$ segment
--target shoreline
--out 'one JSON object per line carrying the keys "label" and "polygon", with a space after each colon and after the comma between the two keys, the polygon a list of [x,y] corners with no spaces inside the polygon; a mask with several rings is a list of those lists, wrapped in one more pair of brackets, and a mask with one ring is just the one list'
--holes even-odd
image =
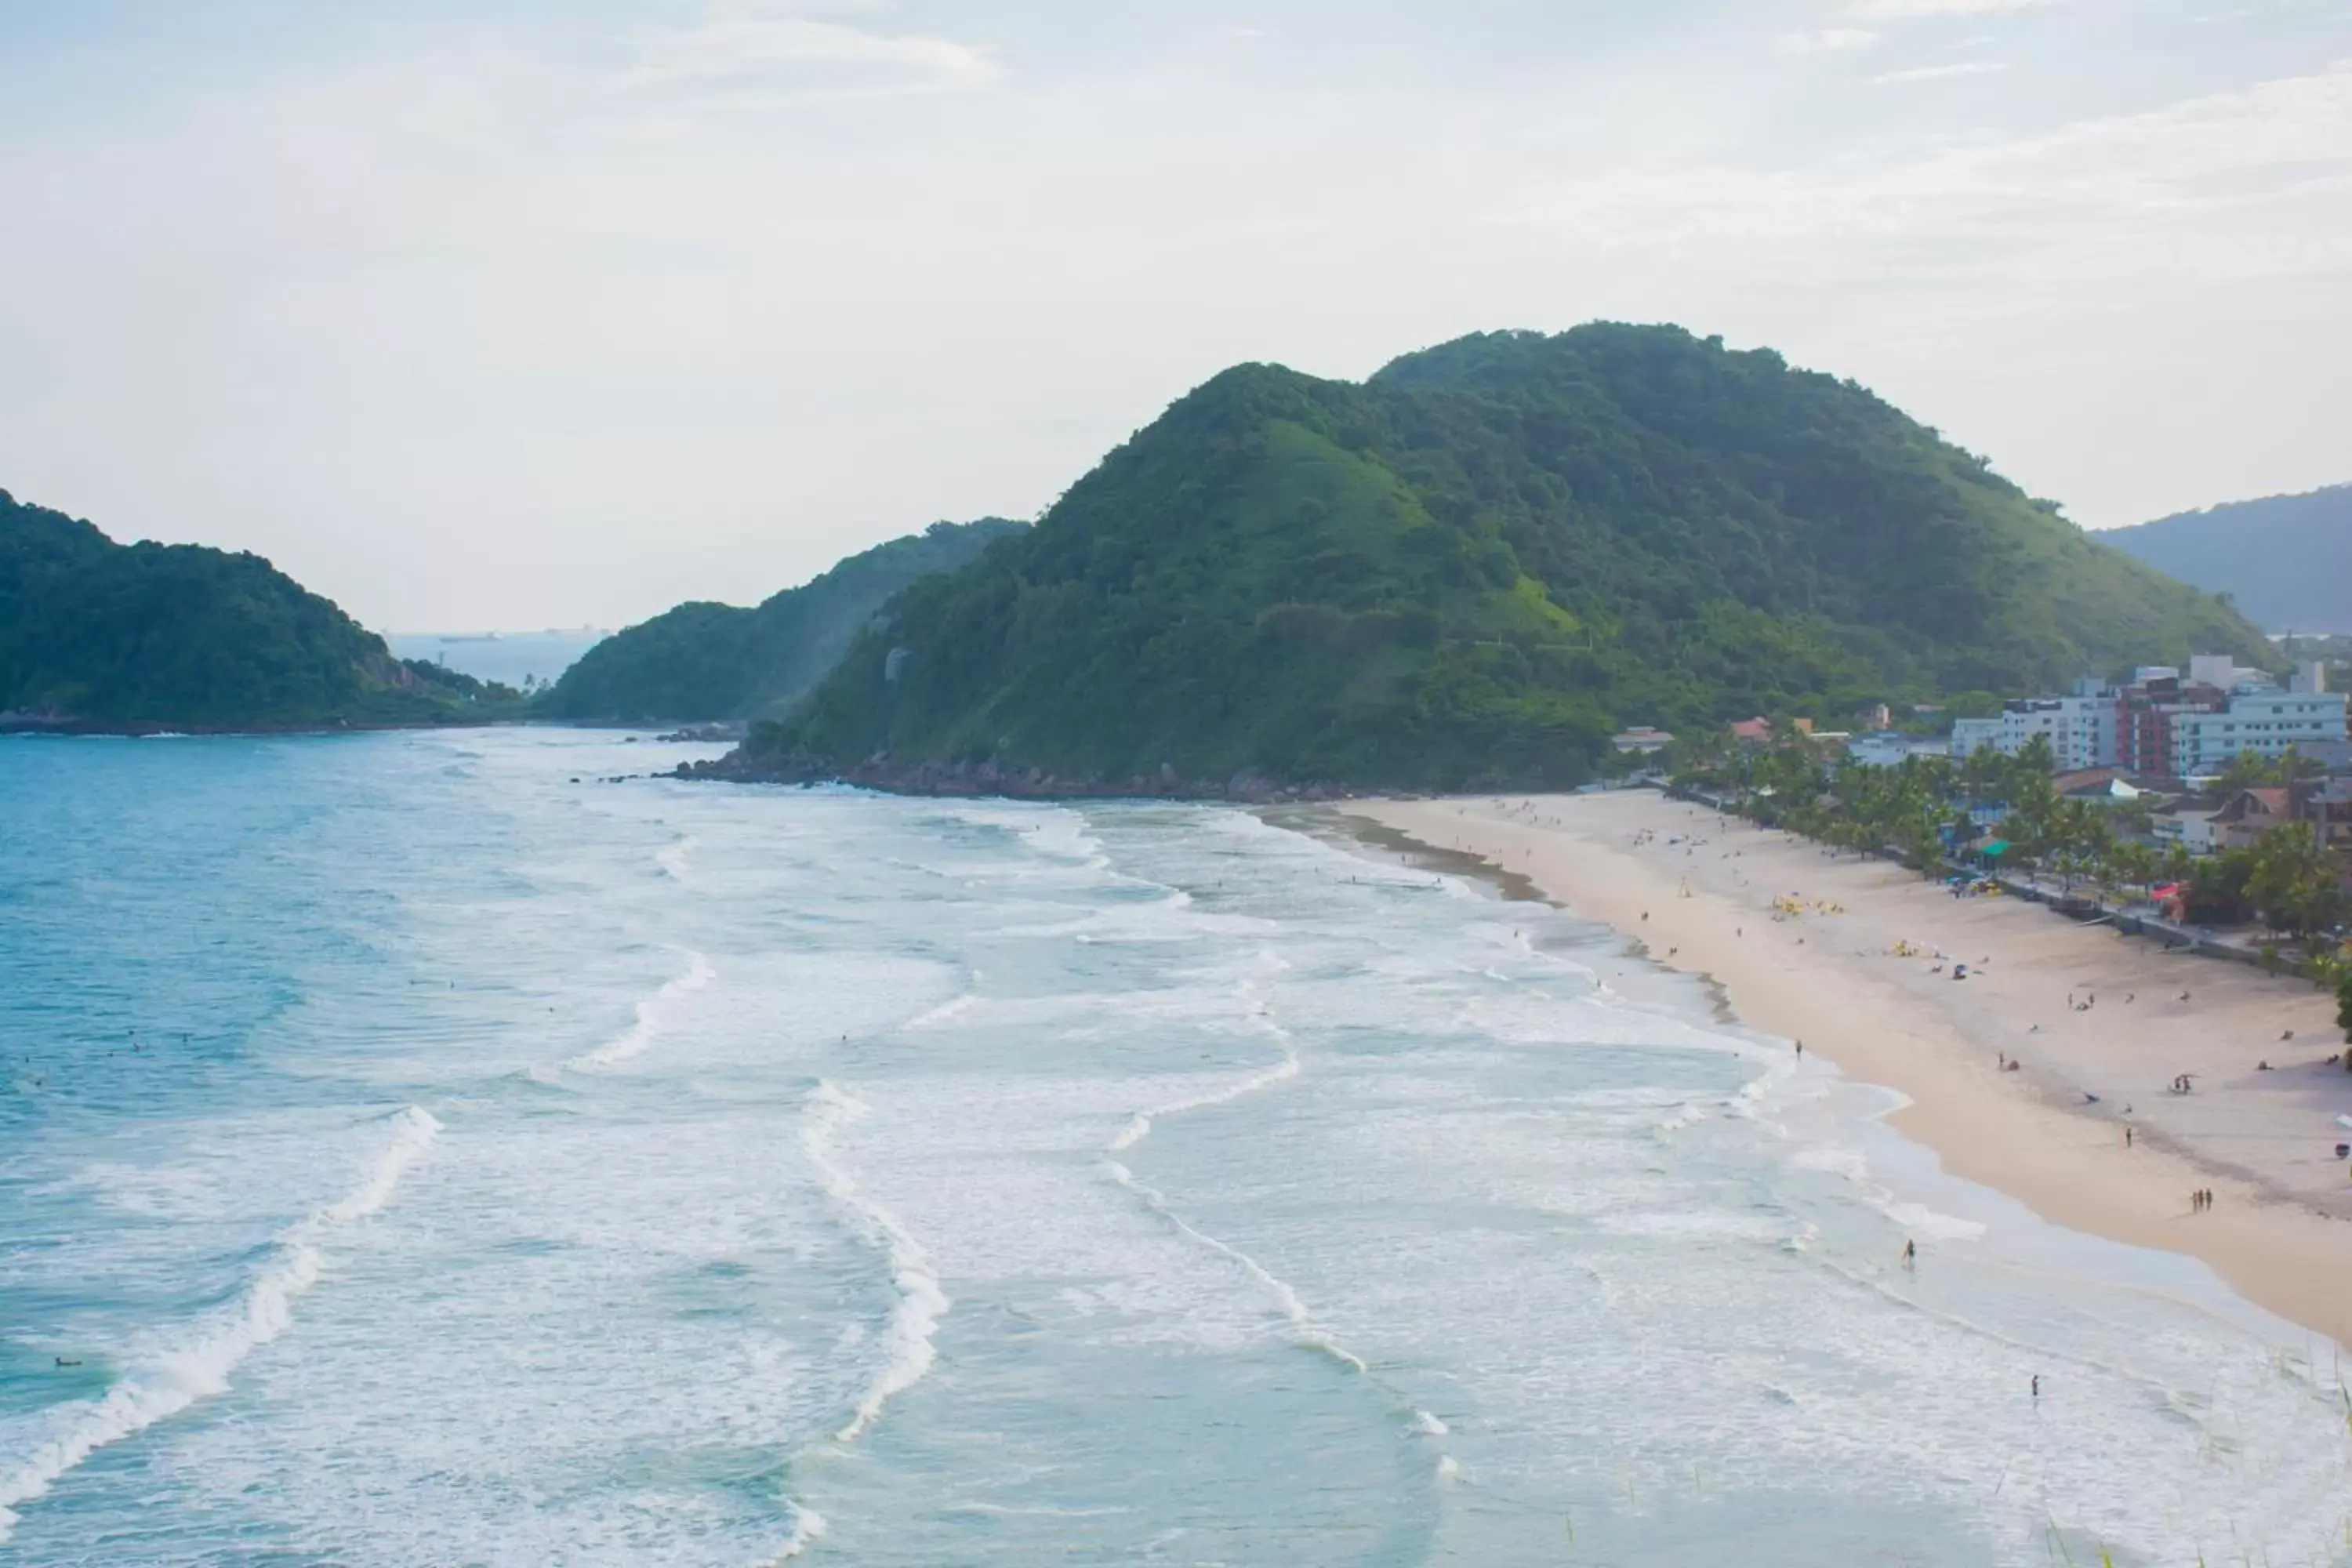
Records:
{"label": "shoreline", "polygon": [[[1611,926],[1635,957],[1711,982],[1738,1023],[1822,1058],[1852,1081],[1893,1090],[1904,1103],[1881,1120],[1956,1176],[2010,1196],[2059,1226],[2200,1260],[2240,1298],[2344,1346],[2352,1342],[2352,1187],[2331,1147],[2352,1137],[2332,1119],[2352,1110],[2352,1074],[2317,1059],[2345,1050],[2329,1000],[2306,984],[2179,952],[2006,898],[1960,899],[1891,863],[1832,856],[1811,843],[1640,789],[1600,795],[1331,803],[1318,812],[1375,851],[1417,855]],[[1957,984],[1936,959],[1943,952],[1970,966],[1970,980]],[[2189,1194],[2200,1187],[2216,1194],[2210,1210],[2194,1211]],[[2185,1070],[2196,1092],[2166,1091]],[[2000,1071],[2000,1058],[2024,1058],[2021,1070]]]}

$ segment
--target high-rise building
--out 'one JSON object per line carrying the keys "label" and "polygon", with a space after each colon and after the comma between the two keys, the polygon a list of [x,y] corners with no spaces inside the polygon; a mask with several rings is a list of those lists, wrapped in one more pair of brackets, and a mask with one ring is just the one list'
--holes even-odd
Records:
{"label": "high-rise building", "polygon": [[2235,694],[2221,710],[2180,714],[2172,721],[2170,773],[2181,777],[2217,773],[2243,752],[2273,760],[2291,748],[2308,750],[2342,744],[2347,739],[2347,699],[2345,694],[2271,691]]}

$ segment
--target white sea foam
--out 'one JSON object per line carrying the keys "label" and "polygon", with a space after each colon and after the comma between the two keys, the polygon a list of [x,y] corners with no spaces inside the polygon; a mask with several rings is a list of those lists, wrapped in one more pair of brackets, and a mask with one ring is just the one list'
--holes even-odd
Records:
{"label": "white sea foam", "polygon": [[1231,1103],[1300,1076],[1302,1062],[1286,1036],[1282,1039],[1282,1058],[1264,1069],[1202,1094],[1133,1114],[1109,1145],[1108,1152],[1118,1153],[1129,1151],[1150,1134],[1156,1121]]}
{"label": "white sea foam", "polygon": [[1790,1163],[1795,1168],[1837,1175],[1852,1182],[1860,1183],[1867,1179],[1869,1169],[1867,1155],[1861,1148],[1846,1144],[1824,1143],[1799,1150],[1790,1157]]}
{"label": "white sea foam", "polygon": [[689,880],[688,865],[693,852],[698,846],[699,840],[691,833],[681,833],[672,844],[656,852],[655,858],[663,872],[672,879],[683,883]]}
{"label": "white sea foam", "polygon": [[421,1108],[410,1106],[394,1115],[393,1137],[356,1187],[276,1237],[273,1262],[255,1277],[231,1310],[206,1321],[184,1346],[158,1352],[119,1380],[100,1398],[88,1404],[76,1424],[38,1447],[11,1472],[0,1473],[0,1542],[5,1542],[18,1520],[21,1504],[37,1500],[96,1450],[135,1435],[205,1398],[226,1391],[229,1375],[255,1349],[276,1338],[290,1323],[292,1302],[317,1283],[325,1262],[321,1246],[332,1232],[376,1214],[389,1202],[404,1173],[435,1142],[442,1124]]}
{"label": "white sea foam", "polygon": [[883,1254],[898,1297],[884,1333],[885,1357],[882,1368],[856,1405],[851,1419],[835,1435],[841,1443],[854,1442],[876,1421],[889,1400],[924,1378],[935,1361],[934,1338],[939,1321],[951,1305],[924,1248],[895,1215],[867,1195],[838,1160],[835,1146],[840,1129],[867,1115],[869,1108],[828,1081],[821,1081],[809,1097],[809,1113],[803,1130],[803,1148],[824,1192],[867,1243]]}
{"label": "white sea foam", "polygon": [[1985,1235],[1988,1227],[1982,1223],[1939,1213],[1916,1203],[1895,1201],[1882,1194],[1877,1206],[1893,1221],[1908,1231],[1939,1240],[1974,1240]]}
{"label": "white sea foam", "polygon": [[955,1018],[971,1008],[979,999],[971,993],[962,993],[922,1013],[908,1022],[903,1028],[911,1031],[936,1026]]}
{"label": "white sea foam", "polygon": [[1985,1235],[1989,1227],[1980,1222],[1940,1213],[1916,1202],[1898,1199],[1892,1189],[1871,1181],[1868,1157],[1864,1150],[1845,1143],[1825,1143],[1799,1150],[1789,1158],[1793,1168],[1836,1175],[1862,1189],[1865,1201],[1911,1235],[1946,1241],[1974,1240]]}
{"label": "white sea foam", "polygon": [[1750,1080],[1725,1102],[1727,1110],[1734,1116],[1753,1120],[1760,1110],[1774,1101],[1773,1097],[1797,1075],[1799,1060],[1792,1054],[1785,1057],[1775,1056],[1768,1061],[1764,1071]]}
{"label": "white sea foam", "polygon": [[788,1562],[801,1556],[826,1533],[827,1522],[822,1514],[788,1500],[786,1504],[792,1514],[793,1531],[784,1546],[772,1561],[776,1563]]}
{"label": "white sea foam", "polygon": [[615,1066],[638,1057],[650,1047],[665,1026],[667,1005],[678,996],[698,991],[716,977],[716,972],[703,953],[689,951],[688,971],[663,984],[656,993],[635,1004],[633,1022],[627,1029],[604,1045],[565,1062],[564,1067],[574,1071],[591,1071]]}

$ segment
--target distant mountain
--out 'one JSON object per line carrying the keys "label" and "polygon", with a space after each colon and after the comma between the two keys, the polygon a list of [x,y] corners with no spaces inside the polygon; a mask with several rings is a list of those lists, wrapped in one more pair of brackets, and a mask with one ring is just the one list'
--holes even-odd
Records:
{"label": "distant mountain", "polygon": [[382,639],[257,556],[189,545],[119,544],[88,522],[0,493],[0,727],[114,730],[295,728],[460,721],[513,712],[512,692],[391,656]]}
{"label": "distant mountain", "polygon": [[820,681],[887,599],[921,578],[965,566],[992,542],[1025,532],[1029,525],[1000,518],[961,524],[942,522],[848,558],[804,585],[777,593],[753,609],[707,602],[688,603],[604,640],[580,657],[534,708],[539,717],[585,722],[664,722],[746,719],[781,713]]}
{"label": "distant mountain", "polygon": [[2098,538],[2176,577],[2210,592],[2228,594],[2244,615],[2270,631],[2352,633],[2352,483],[2307,493],[2225,504],[2101,533]]}
{"label": "distant mountain", "polygon": [[2199,649],[2276,663],[2258,631],[2223,605],[2109,549],[1862,387],[1672,329],[1597,324],[1563,334],[1485,333],[1400,359],[1360,385],[1255,363],[1224,372],[1178,402],[1074,486],[1033,532],[898,595],[793,718],[763,726],[719,771],[737,777],[841,777],[919,788],[1219,788],[1239,773],[1402,788],[1572,783],[1587,776],[1617,723],[1703,726],[1760,711],[1837,716],[1863,702],[1975,689],[2011,693]]}

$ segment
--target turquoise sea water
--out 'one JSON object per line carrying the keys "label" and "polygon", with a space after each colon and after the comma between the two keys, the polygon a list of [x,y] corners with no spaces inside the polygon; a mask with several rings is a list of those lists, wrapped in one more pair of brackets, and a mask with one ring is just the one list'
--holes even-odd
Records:
{"label": "turquoise sea water", "polygon": [[1981,1564],[2351,1563],[2352,1458],[2334,1349],[2232,1299],[2193,1264],[2052,1231],[1876,1127],[1884,1099],[1723,1023],[1698,985],[1652,971],[1599,927],[1224,808],[929,802],[606,778],[685,753],[593,733],[511,731],[323,739],[0,742],[0,1562],[33,1564]]}

